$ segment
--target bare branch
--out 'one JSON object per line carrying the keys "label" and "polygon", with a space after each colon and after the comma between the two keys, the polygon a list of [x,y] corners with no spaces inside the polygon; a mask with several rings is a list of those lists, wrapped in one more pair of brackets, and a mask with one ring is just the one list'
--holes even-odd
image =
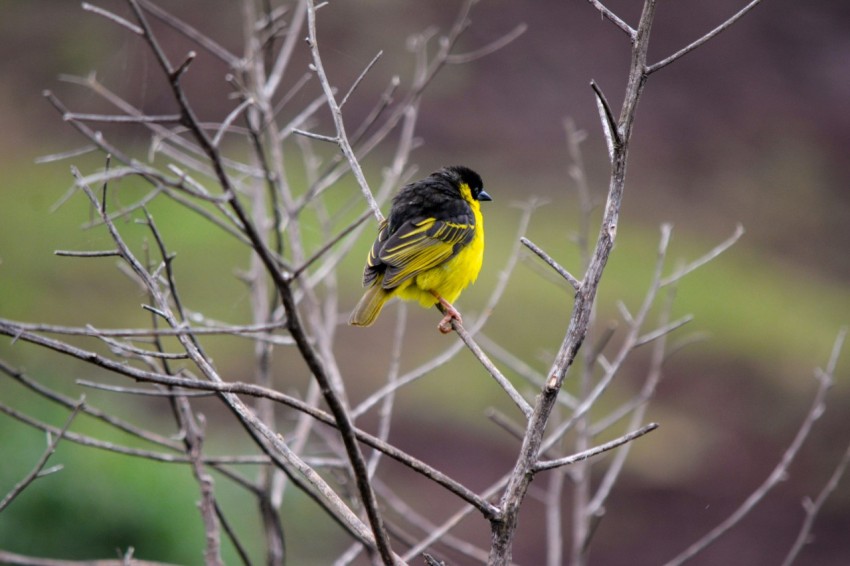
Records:
{"label": "bare branch", "polygon": [[335,144],[339,144],[339,138],[337,137],[328,136],[311,132],[297,128],[292,128],[291,131],[296,134],[321,141],[327,142]]}
{"label": "bare branch", "polygon": [[489,44],[470,52],[462,54],[452,54],[447,57],[446,62],[450,64],[465,64],[487,56],[499,50],[513,42],[527,31],[528,26],[524,23],[520,23],[509,32]]}
{"label": "bare branch", "polygon": [[525,237],[521,237],[522,244],[524,245],[536,255],[542,259],[545,263],[551,267],[569,283],[576,291],[580,289],[582,283],[578,280],[550,256],[541,248]]}
{"label": "bare branch", "polygon": [[[43,566],[82,566],[82,561],[56,559],[52,558],[45,558],[15,553],[3,550],[0,550],[0,563],[12,565]],[[103,559],[89,562],[93,562],[100,566],[125,566],[128,564],[133,564],[133,566],[172,566],[168,563],[156,561],[140,560],[133,556],[133,549],[131,546],[120,559]]]}
{"label": "bare branch", "polygon": [[692,43],[668,57],[658,62],[647,67],[646,71],[647,75],[655,72],[677,60],[686,54],[694,50],[730,27],[751,10],[759,4],[762,0],[753,0],[731,17],[708,33]]}
{"label": "bare branch", "polygon": [[787,478],[789,466],[793,462],[815,423],[823,414],[826,395],[833,382],[834,362],[836,361],[845,335],[842,331],[837,340],[827,370],[818,374],[819,387],[816,392],[810,409],[806,415],[796,435],[788,447],[777,465],[761,485],[757,487],[733,513],[713,529],[674,558],[665,564],[668,566],[676,566],[682,564],[709,546],[735,526],[757,505],[761,502],[776,485]]}
{"label": "bare branch", "polygon": [[82,257],[86,258],[95,257],[112,257],[121,255],[117,250],[87,251],[59,250],[55,250],[54,255],[65,257]]}
{"label": "bare branch", "polygon": [[49,163],[62,160],[84,155],[97,150],[96,146],[89,144],[75,149],[64,152],[41,156],[34,159],[34,163],[39,164]]}
{"label": "bare branch", "polygon": [[709,262],[734,245],[737,241],[744,233],[743,225],[739,223],[736,227],[735,232],[726,240],[722,242],[703,256],[695,260],[683,267],[679,269],[673,274],[661,280],[661,286],[666,286],[679,281],[681,278]]}
{"label": "bare branch", "polygon": [[803,505],[805,512],[805,518],[801,527],[799,534],[782,564],[782,566],[791,566],[805,545],[810,542],[811,533],[815,519],[826,501],[837,488],[840,481],[850,462],[850,447],[849,445],[832,474],[815,500],[813,501],[807,498],[803,501]]}
{"label": "bare branch", "polygon": [[461,339],[478,359],[488,372],[505,391],[520,410],[524,414],[526,418],[530,417],[532,410],[530,405],[504,376],[472,338],[469,333],[458,321],[454,320],[452,322],[453,327]]}
{"label": "bare branch", "polygon": [[50,441],[47,448],[42,455],[30,473],[14,486],[10,492],[0,501],[0,513],[25,489],[40,476],[44,475],[44,467],[50,457],[54,452],[58,444],[65,436],[68,430],[84,404],[85,397],[83,396],[76,404],[64,425],[55,436]]}
{"label": "bare branch", "polygon": [[331,239],[319,249],[299,267],[293,270],[292,278],[296,279],[314,263],[324,256],[327,252],[341,240],[345,238],[366,221],[372,215],[368,212],[366,212],[344,229],[336,236]]}
{"label": "bare branch", "polygon": [[[89,325],[82,327],[74,327],[55,325],[24,323],[0,318],[0,323],[10,328],[18,328],[25,331],[67,335],[123,337],[175,336],[184,335],[250,335],[277,330],[285,327],[285,321],[250,325],[192,326],[186,323],[173,328],[146,329],[142,328],[110,329],[102,329]],[[275,337],[275,341],[282,344],[292,344],[291,339],[284,339],[284,337]]]}
{"label": "bare branch", "polygon": [[622,140],[617,123],[610,106],[606,98],[598,86],[595,81],[591,81],[591,87],[594,92],[600,119],[603,127],[603,132],[608,150],[609,160],[613,163],[618,148],[622,146]]}
{"label": "bare branch", "polygon": [[221,140],[226,132],[227,133],[234,121],[253,104],[253,99],[247,98],[240,103],[237,107],[232,110],[221,124],[211,142],[214,147],[219,147]]}
{"label": "bare branch", "polygon": [[663,336],[668,334],[690,322],[694,319],[692,315],[687,315],[683,317],[654,330],[638,338],[634,344],[634,348],[647,344]]}
{"label": "bare branch", "polygon": [[360,84],[366,75],[383,55],[383,51],[379,51],[367,65],[354,82],[339,103],[340,110],[345,104],[356,89]]}
{"label": "bare branch", "polygon": [[277,89],[290,62],[297,41],[301,40],[301,29],[305,21],[307,12],[308,0],[298,0],[295,11],[290,19],[290,25],[283,45],[279,51],[271,71],[266,82],[262,87],[262,93],[266,98],[270,98]]}
{"label": "bare branch", "polygon": [[[186,463],[190,461],[187,456],[176,455],[172,452],[166,453],[125,446],[97,439],[93,437],[67,431],[62,437],[67,441],[86,446],[128,456],[132,456],[165,463]],[[25,424],[53,435],[57,435],[61,432],[60,428],[46,424],[0,403],[0,411]],[[268,458],[262,456],[251,455],[243,456],[205,457],[204,462],[210,464],[218,463],[239,464],[259,464],[268,462]]]}
{"label": "bare branch", "polygon": [[148,0],[139,0],[140,5],[149,13],[161,21],[194,41],[200,46],[229,65],[232,68],[236,68],[241,64],[238,58],[208,36],[202,33],[190,25],[164,10]]}
{"label": "bare branch", "polygon": [[118,393],[136,395],[158,397],[207,397],[215,394],[215,391],[189,391],[177,389],[171,389],[165,390],[155,389],[135,388],[105,384],[82,379],[78,379],[74,381],[79,385],[96,389]]}
{"label": "bare branch", "polygon": [[[118,268],[143,293],[148,327],[98,329],[0,320],[0,336],[83,363],[93,375],[75,384],[124,395],[140,395],[171,407],[176,429],[161,435],[86,405],[74,410],[99,419],[98,426],[153,444],[143,450],[60,429],[0,404],[0,410],[27,425],[81,445],[158,462],[188,464],[198,486],[208,563],[220,563],[221,532],[230,537],[243,562],[251,560],[216,497],[210,467],[246,490],[254,502],[265,537],[267,564],[284,563],[285,489],[300,489],[354,540],[337,564],[364,561],[396,565],[411,559],[441,564],[445,548],[460,553],[464,559],[501,566],[510,566],[518,517],[528,495],[545,502],[548,564],[585,565],[592,537],[631,449],[629,442],[658,426],[641,426],[671,350],[668,337],[692,317],[670,321],[676,282],[729,248],[744,233],[742,228],[700,258],[670,271],[665,265],[672,227],[663,225],[652,280],[640,305],[618,304],[625,322],[599,323],[595,313],[598,288],[616,239],[636,109],[648,77],[728,28],[757,4],[756,0],[713,31],[652,66],[646,62],[657,0],[645,0],[635,29],[598,0],[588,0],[592,8],[630,37],[631,57],[623,103],[616,113],[595,81],[591,85],[610,159],[610,177],[595,243],[590,222],[599,203],[591,197],[579,147],[586,135],[567,120],[568,178],[576,183],[580,213],[578,228],[569,236],[578,245],[582,272],[574,276],[555,261],[564,250],[543,250],[525,236],[535,202],[527,205],[509,256],[484,307],[454,326],[459,338],[422,364],[404,372],[405,310],[399,308],[394,339],[386,342],[387,380],[370,391],[357,387],[355,408],[348,398],[347,344],[340,323],[345,299],[340,268],[370,216],[382,221],[381,209],[397,187],[413,177],[418,166],[410,163],[424,91],[444,65],[472,62],[511,43],[527,30],[523,23],[484,46],[455,54],[477,0],[465,0],[445,35],[432,27],[409,40],[414,65],[407,88],[394,76],[363,118],[349,125],[342,113],[383,54],[379,51],[339,93],[331,84],[329,56],[339,47],[317,39],[317,14],[333,5],[319,0],[295,0],[282,7],[269,0],[245,0],[241,9],[242,51],[237,55],[148,0],[127,0],[135,23],[88,3],[83,8],[142,38],[167,82],[176,113],[153,115],[105,88],[94,76],[64,79],[86,88],[107,105],[102,113],[72,112],[48,92],[47,99],[80,134],[119,163],[84,176],[74,168],[76,181],[61,202],[82,192],[91,204],[88,228],[103,228],[110,242],[87,250],[57,249],[54,255],[75,258],[119,257]],[[509,432],[504,442],[520,444],[513,468],[483,490],[471,488],[387,442],[399,416],[396,397],[401,388],[452,359],[466,347],[521,411],[523,418],[489,411],[488,416]],[[177,288],[174,254],[148,212],[149,202],[172,206],[227,232],[248,266],[234,271],[247,287],[238,297],[224,297],[241,310],[230,318],[254,324],[229,324],[214,319],[207,305]],[[562,287],[560,276],[576,294],[558,349],[543,372],[480,334],[505,290],[516,263],[522,259]],[[228,65],[222,86],[232,88],[230,108],[214,121],[202,122],[183,78],[196,56],[153,32],[167,26],[167,33]],[[382,481],[386,456],[459,499],[459,508],[447,510],[439,521],[427,519]],[[201,404],[222,403],[246,433],[251,454],[210,456]],[[650,361],[641,391],[599,414],[599,404],[638,347],[650,345]],[[220,340],[203,336],[226,336],[229,343],[252,340],[253,363],[238,370],[249,382],[228,381],[212,361]],[[806,517],[787,559],[793,561],[809,537],[816,515],[850,461],[850,448],[815,502],[804,501]],[[96,124],[136,124],[151,137],[146,160],[136,159],[137,150],[96,129]],[[489,556],[451,531],[470,514],[491,524]],[[0,360],[0,371],[42,398],[73,409],[76,402],[32,380]],[[570,486],[572,553],[565,552],[564,490]],[[537,389],[534,397],[511,383],[499,366],[508,367]],[[147,224],[140,261],[135,237],[121,222]],[[373,191],[361,167],[368,156],[383,182]],[[646,325],[661,288],[669,289],[654,328]],[[840,347],[836,346],[826,370],[818,374],[823,390],[832,378]],[[376,415],[366,415],[374,435],[354,423],[378,404]],[[553,472],[542,489],[531,481],[544,469]],[[618,447],[601,468],[591,456]],[[360,189],[352,194],[341,181],[351,172]],[[285,371],[287,395],[275,389],[281,366]],[[797,437],[823,410],[813,406]],[[122,188],[107,195],[107,182],[121,179]],[[76,151],[44,158],[53,161],[77,155]],[[525,246],[550,268],[521,251]],[[404,556],[394,554],[392,546],[408,549]],[[295,52],[306,34],[307,50]],[[612,442],[596,443],[631,430]],[[332,118],[330,133],[321,120]]]}
{"label": "bare branch", "polygon": [[[638,102],[647,78],[645,71],[648,47],[656,0],[646,0],[634,38],[628,82],[617,128],[611,131],[613,152],[612,157],[612,171],[607,200],[594,253],[578,291],[566,334],[551,369],[546,383],[537,399],[525,438],[509,481],[501,497],[500,504],[504,514],[501,521],[491,521],[491,547],[490,562],[495,566],[504,566],[511,561],[512,544],[520,508],[533,476],[530,472],[536,464],[543,442],[544,431],[550,415],[557,402],[558,393],[579,349],[587,334],[599,282],[614,244],[618,226],[620,206],[624,189],[629,140]],[[605,123],[609,125],[613,121],[606,116]]]}
{"label": "bare branch", "polygon": [[68,112],[62,118],[67,121],[101,122],[106,123],[178,123],[182,120],[180,115],[141,115],[137,116],[129,115],[116,115],[94,114],[74,113]]}
{"label": "bare branch", "polygon": [[340,106],[336,101],[334,92],[328,80],[318,48],[316,29],[316,7],[313,0],[307,0],[307,16],[309,35],[309,43],[312,55],[313,64],[326,97],[328,106],[331,112],[337,133],[336,142],[347,159],[350,167],[361,189],[363,195],[378,222],[382,222],[384,218],[363,173],[357,158],[347,136]]}
{"label": "bare branch", "polygon": [[99,15],[113,22],[137,35],[142,35],[143,33],[142,29],[114,13],[83,1],[82,5],[82,9]]}
{"label": "bare branch", "polygon": [[[662,367],[667,349],[667,334],[661,334],[658,340],[654,343],[650,361],[650,366],[643,386],[638,396],[625,408],[632,412],[627,428],[634,428],[644,421],[650,398],[654,395],[662,376]],[[603,512],[605,502],[624,467],[626,458],[630,450],[630,445],[618,451],[599,484],[594,495],[588,502],[584,511],[587,517],[599,518]],[[673,304],[674,294],[671,289],[667,294],[665,303],[662,307],[659,322],[661,327],[667,326]],[[622,411],[615,411],[605,419],[599,421],[588,430],[589,434],[594,435],[608,428],[618,418],[616,413]],[[656,275],[660,275],[660,271],[656,271]]]}
{"label": "bare branch", "polygon": [[643,427],[606,443],[570,456],[554,460],[546,460],[538,462],[533,468],[533,472],[538,472],[572,464],[592,457],[620,446],[644,435],[656,429],[659,425],[656,423],[651,423]]}
{"label": "bare branch", "polygon": [[588,0],[596,9],[600,11],[601,15],[613,23],[628,35],[630,40],[634,42],[637,32],[621,19],[616,14],[606,7],[598,0]]}

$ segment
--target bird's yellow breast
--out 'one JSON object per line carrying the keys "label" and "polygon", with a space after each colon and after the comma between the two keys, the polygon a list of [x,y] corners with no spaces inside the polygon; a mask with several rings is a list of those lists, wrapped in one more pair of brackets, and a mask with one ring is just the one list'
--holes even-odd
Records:
{"label": "bird's yellow breast", "polygon": [[472,240],[451,259],[440,265],[424,272],[409,280],[409,284],[405,285],[396,292],[399,296],[408,300],[417,300],[423,307],[430,307],[438,302],[431,292],[435,292],[452,304],[458,297],[463,289],[475,281],[479,273],[483,262],[484,244],[484,226],[479,201],[472,199],[468,185],[461,185],[461,193],[472,209],[475,219],[475,231]]}

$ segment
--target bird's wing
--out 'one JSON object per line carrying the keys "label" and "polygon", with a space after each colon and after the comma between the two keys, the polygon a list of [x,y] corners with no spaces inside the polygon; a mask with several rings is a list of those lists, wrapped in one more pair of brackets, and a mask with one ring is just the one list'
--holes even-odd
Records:
{"label": "bird's wing", "polygon": [[386,219],[381,222],[378,235],[369,252],[363,275],[363,286],[367,287],[373,284],[377,278],[384,270],[384,265],[380,258],[381,249],[389,236],[388,223]]}
{"label": "bird's wing", "polygon": [[[461,221],[438,220],[434,218],[419,219],[406,222],[382,242],[374,259],[387,266],[382,284],[385,289],[392,289],[407,280],[450,259],[473,239],[475,228],[474,219],[463,216],[455,219]],[[373,262],[372,251],[368,261]],[[379,245],[380,235],[375,245]]]}

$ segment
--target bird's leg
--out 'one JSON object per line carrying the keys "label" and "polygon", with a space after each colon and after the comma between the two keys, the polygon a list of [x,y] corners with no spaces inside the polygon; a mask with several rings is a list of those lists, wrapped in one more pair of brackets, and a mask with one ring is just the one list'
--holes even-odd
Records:
{"label": "bird's leg", "polygon": [[444,334],[449,334],[452,330],[451,320],[456,320],[462,325],[462,317],[458,310],[435,291],[430,291],[438,301],[438,308],[443,312],[444,316],[438,326],[438,330]]}

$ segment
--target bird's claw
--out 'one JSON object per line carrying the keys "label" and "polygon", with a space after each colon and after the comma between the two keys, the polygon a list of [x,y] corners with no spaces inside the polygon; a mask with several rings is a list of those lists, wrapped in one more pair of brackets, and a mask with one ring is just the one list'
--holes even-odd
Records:
{"label": "bird's claw", "polygon": [[462,318],[460,312],[450,303],[437,293],[433,291],[430,291],[438,301],[438,307],[444,315],[444,317],[438,325],[438,330],[443,334],[449,334],[453,329],[452,321],[455,320],[460,324],[462,324]]}
{"label": "bird's claw", "polygon": [[462,324],[462,319],[460,313],[452,307],[445,309],[445,315],[438,325],[438,329],[443,335],[452,332],[453,328],[452,320],[456,320],[460,324]]}

